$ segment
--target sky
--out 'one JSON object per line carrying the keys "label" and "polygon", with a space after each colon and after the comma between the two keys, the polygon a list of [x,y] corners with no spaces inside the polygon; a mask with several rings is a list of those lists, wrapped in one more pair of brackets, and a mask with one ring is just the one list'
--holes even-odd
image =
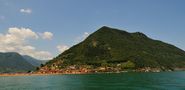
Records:
{"label": "sky", "polygon": [[0,52],[17,52],[23,55],[29,55],[38,59],[51,59],[64,51],[68,49],[72,46],[84,40],[88,35],[92,33],[98,29],[103,26],[107,26],[111,27],[116,28],[130,32],[143,32],[148,36],[154,39],[161,40],[168,43],[172,44],[184,50],[185,50],[185,0],[0,0]]}

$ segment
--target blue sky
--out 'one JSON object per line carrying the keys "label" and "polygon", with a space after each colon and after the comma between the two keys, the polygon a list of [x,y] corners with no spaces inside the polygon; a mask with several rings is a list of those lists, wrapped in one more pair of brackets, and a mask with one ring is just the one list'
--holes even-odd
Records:
{"label": "blue sky", "polygon": [[[134,32],[139,31],[144,33],[150,37],[156,39],[172,44],[184,50],[185,50],[185,41],[184,37],[185,33],[185,0],[0,0],[0,34],[3,34],[2,38],[11,33],[8,32],[9,28],[16,28],[22,30],[21,28],[29,29],[37,34],[41,39],[44,32],[49,32],[53,34],[50,40],[40,39],[35,40],[31,39],[26,40],[23,44],[25,45],[34,47],[36,51],[46,51],[53,55],[52,57],[56,56],[61,52],[57,49],[65,49],[73,45],[82,40],[89,34],[95,31],[102,26],[106,25],[112,27],[121,29],[130,32]],[[34,54],[33,57],[40,54]]]}

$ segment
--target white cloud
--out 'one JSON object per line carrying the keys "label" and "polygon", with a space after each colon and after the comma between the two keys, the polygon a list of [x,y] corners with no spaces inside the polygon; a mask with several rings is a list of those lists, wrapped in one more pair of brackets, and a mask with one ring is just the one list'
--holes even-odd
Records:
{"label": "white cloud", "polygon": [[8,32],[12,35],[15,35],[16,37],[24,39],[29,38],[37,39],[38,37],[38,35],[30,29],[28,28],[19,28],[13,27],[15,28],[9,28]]}
{"label": "white cloud", "polygon": [[84,32],[83,37],[82,35],[83,39],[84,39],[88,37],[89,35],[89,33],[88,32]]}
{"label": "white cloud", "polygon": [[[75,41],[74,40],[75,44],[80,42],[87,38],[89,35],[89,33],[88,32],[84,32],[83,35],[80,36],[74,39],[76,40]],[[69,46],[65,45],[58,45],[57,48],[60,53],[62,53],[70,48]]]}
{"label": "white cloud", "polygon": [[10,28],[8,29],[8,33],[4,35],[2,34],[1,33],[0,38],[1,44],[12,45],[12,44],[15,45],[19,45],[25,43],[27,39],[37,39],[38,37],[38,35],[36,33],[29,29],[25,28],[19,28],[13,27],[15,28]]}
{"label": "white cloud", "polygon": [[69,49],[69,46],[65,45],[58,45],[57,48],[60,53],[62,53],[68,49]]}
{"label": "white cloud", "polygon": [[20,11],[21,13],[30,14],[32,13],[32,10],[28,8],[26,9],[22,9],[24,8],[20,9]]}
{"label": "white cloud", "polygon": [[36,50],[36,48],[32,46],[23,46],[21,50],[19,52],[20,54],[27,55],[37,58],[42,59],[40,60],[48,59],[52,59],[52,54],[50,52],[46,51],[44,51]]}
{"label": "white cloud", "polygon": [[77,37],[75,40],[75,44],[80,42],[86,39],[89,35],[89,33],[88,32],[84,32],[82,36]]}
{"label": "white cloud", "polygon": [[52,58],[52,54],[50,52],[46,51],[39,50],[37,49],[33,46],[29,44],[29,40],[33,39],[36,40],[40,37],[34,32],[31,29],[27,28],[19,28],[15,27],[13,28],[9,28],[7,33],[5,34],[1,34],[0,32],[0,52],[17,52],[23,55],[27,55],[40,59],[50,59]]}
{"label": "white cloud", "polygon": [[44,39],[51,40],[53,36],[54,35],[50,32],[43,32],[45,33],[40,33],[40,36]]}

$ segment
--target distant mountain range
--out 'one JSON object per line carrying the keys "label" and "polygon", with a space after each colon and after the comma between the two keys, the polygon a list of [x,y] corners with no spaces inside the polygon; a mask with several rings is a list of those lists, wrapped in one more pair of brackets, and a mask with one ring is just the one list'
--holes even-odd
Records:
{"label": "distant mountain range", "polygon": [[41,66],[39,65],[43,63],[44,65],[45,61],[38,60],[26,55],[25,56],[21,56],[21,55],[15,52],[9,52],[7,53],[0,53],[0,73],[8,73],[23,72],[34,71],[36,68],[37,67]]}
{"label": "distant mountain range", "polygon": [[94,69],[101,68],[105,68],[110,67],[107,69],[118,70],[133,69],[135,70],[145,68],[156,68],[163,71],[168,70],[175,70],[179,68],[185,68],[185,51],[182,50],[178,48],[173,45],[157,40],[152,39],[140,32],[131,33],[121,30],[108,27],[104,26],[92,34],[88,37],[82,42],[72,47],[68,50],[61,54],[57,57],[47,63],[46,64],[41,70],[46,70],[44,71],[51,70],[65,70],[73,65],[73,69],[88,68]]}
{"label": "distant mountain range", "polygon": [[42,64],[44,64],[50,60],[39,60],[27,55],[23,55],[23,57],[24,59],[35,67],[38,67]]}

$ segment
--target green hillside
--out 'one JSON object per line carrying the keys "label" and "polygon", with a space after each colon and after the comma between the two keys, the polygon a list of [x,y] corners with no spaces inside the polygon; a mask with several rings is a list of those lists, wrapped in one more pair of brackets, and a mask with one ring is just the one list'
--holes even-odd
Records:
{"label": "green hillside", "polygon": [[182,50],[172,45],[163,42],[158,40],[154,40],[148,37],[144,34],[140,32],[131,33],[124,31],[104,26],[92,34],[88,37],[82,42],[72,47],[68,50],[61,54],[45,65],[46,67],[51,68],[53,64],[54,65],[58,67],[60,69],[64,69],[72,65],[79,66],[79,67],[83,65],[88,65],[94,68],[102,67],[106,66],[107,67],[117,67],[125,69],[135,69],[148,67],[153,68],[159,68],[163,70],[173,70],[177,68],[185,68],[185,51]]}
{"label": "green hillside", "polygon": [[0,53],[0,73],[7,73],[22,72],[26,72],[30,70],[35,70],[35,67],[29,63],[19,54],[17,53],[12,52],[8,53]]}

